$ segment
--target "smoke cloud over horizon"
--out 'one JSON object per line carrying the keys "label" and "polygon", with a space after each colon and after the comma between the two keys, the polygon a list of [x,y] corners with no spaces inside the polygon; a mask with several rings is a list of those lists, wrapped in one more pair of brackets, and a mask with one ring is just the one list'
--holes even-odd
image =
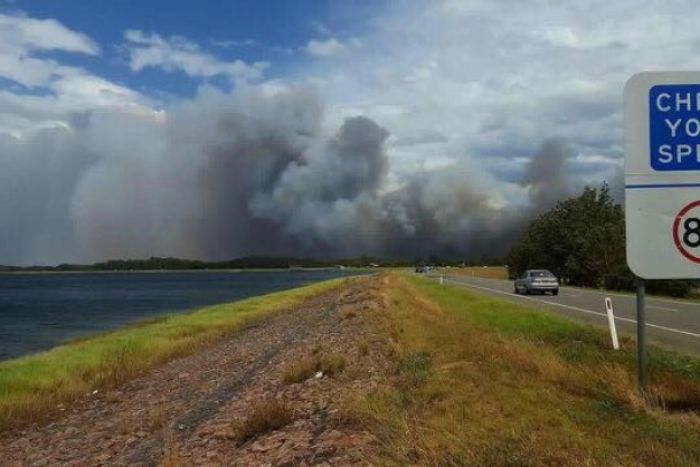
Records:
{"label": "smoke cloud over horizon", "polygon": [[580,188],[567,172],[571,151],[561,140],[544,141],[541,151],[530,160],[520,178],[509,185],[513,195],[505,199],[480,181],[480,174],[458,164],[418,172],[397,182],[390,177],[389,132],[378,123],[364,116],[347,118],[332,132],[324,128],[324,105],[314,93],[299,88],[276,92],[253,88],[229,94],[211,90],[161,111],[106,109],[76,114],[69,125],[39,131],[24,138],[0,135],[0,264],[49,264],[158,256],[221,260],[253,254],[334,257],[365,254],[412,258],[433,254],[473,256],[504,254],[530,217]]}

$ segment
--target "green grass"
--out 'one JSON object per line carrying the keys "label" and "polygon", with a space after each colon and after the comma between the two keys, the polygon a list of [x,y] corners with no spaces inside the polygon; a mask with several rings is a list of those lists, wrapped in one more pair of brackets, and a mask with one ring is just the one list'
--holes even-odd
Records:
{"label": "green grass", "polygon": [[233,303],[207,307],[190,313],[173,315],[147,320],[143,323],[98,336],[69,343],[45,352],[0,363],[0,429],[5,429],[45,417],[56,411],[58,405],[68,403],[97,388],[112,387],[168,360],[189,354],[216,342],[251,323],[272,313],[295,306],[312,297],[342,285],[348,279],[335,279],[294,289],[251,298]]}
{"label": "green grass", "polygon": [[[567,360],[592,363],[620,363],[630,367],[636,365],[636,342],[626,337],[621,338],[622,351],[615,351],[610,346],[610,339],[608,333],[592,326],[583,324],[555,315],[547,310],[518,305],[508,301],[494,298],[484,294],[476,293],[460,287],[440,285],[434,281],[408,276],[410,283],[419,288],[442,306],[452,311],[469,325],[488,330],[496,330],[504,334],[542,344],[554,349]],[[648,354],[648,362],[653,382],[655,375],[662,379],[672,374],[688,378],[700,383],[700,359],[684,354],[650,346]]]}
{"label": "green grass", "polygon": [[348,403],[349,416],[362,422],[380,439],[379,465],[427,465],[431,466],[490,465],[700,465],[700,416],[694,411],[700,409],[698,361],[687,356],[651,348],[653,400],[648,405],[637,394],[633,343],[626,340],[618,353],[610,349],[608,335],[598,329],[561,318],[553,314],[421,278],[389,275],[382,292],[385,306],[375,317],[376,330],[386,338],[385,354],[395,362],[383,385],[367,397]]}

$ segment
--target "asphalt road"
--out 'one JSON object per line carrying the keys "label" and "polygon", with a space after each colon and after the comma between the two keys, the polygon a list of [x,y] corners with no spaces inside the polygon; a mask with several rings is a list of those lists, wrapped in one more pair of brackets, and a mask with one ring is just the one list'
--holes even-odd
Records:
{"label": "asphalt road", "polygon": [[[545,308],[577,320],[608,328],[604,299],[609,296],[612,301],[618,334],[636,338],[636,296],[627,294],[569,287],[561,287],[558,296],[546,295],[514,295],[512,281],[444,275],[445,283],[466,287],[523,304]],[[649,343],[654,343],[664,347],[700,355],[700,302],[653,297],[646,295],[646,306],[647,338]]]}

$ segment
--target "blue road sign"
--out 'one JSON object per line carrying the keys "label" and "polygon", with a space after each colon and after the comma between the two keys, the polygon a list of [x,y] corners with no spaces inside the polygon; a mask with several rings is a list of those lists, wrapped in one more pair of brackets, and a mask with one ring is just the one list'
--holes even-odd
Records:
{"label": "blue road sign", "polygon": [[643,279],[700,279],[700,72],[644,72],[636,74],[627,81],[624,91],[626,252],[628,265],[634,274]]}
{"label": "blue road sign", "polygon": [[679,171],[700,170],[700,85],[696,84],[689,85],[683,84],[664,84],[654,86],[649,90],[650,158],[651,167],[657,171]]}

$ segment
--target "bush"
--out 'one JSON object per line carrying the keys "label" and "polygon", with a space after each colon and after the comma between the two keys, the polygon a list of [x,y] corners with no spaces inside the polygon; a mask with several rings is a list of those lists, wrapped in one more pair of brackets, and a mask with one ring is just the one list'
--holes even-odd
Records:
{"label": "bush", "polygon": [[684,280],[675,280],[673,281],[665,280],[659,281],[647,281],[646,287],[647,292],[658,295],[664,295],[674,297],[687,297],[695,285],[694,281]]}
{"label": "bush", "polygon": [[290,423],[294,418],[294,413],[287,403],[274,398],[267,399],[255,402],[250,408],[248,416],[245,420],[234,423],[234,436],[238,443],[242,444],[249,440],[269,432],[280,429]]}

